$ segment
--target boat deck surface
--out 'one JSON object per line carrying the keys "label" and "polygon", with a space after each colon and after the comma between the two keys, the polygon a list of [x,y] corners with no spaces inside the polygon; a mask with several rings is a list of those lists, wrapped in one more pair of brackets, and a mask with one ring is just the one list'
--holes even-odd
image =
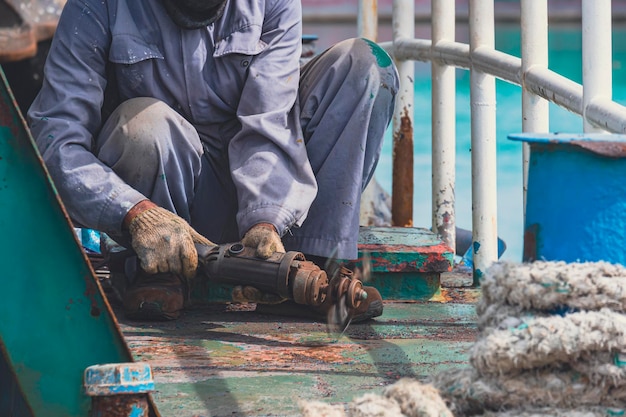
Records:
{"label": "boat deck surface", "polygon": [[258,313],[253,306],[225,305],[221,304],[192,309],[175,322],[131,322],[118,315],[123,333],[135,359],[149,362],[153,370],[156,388],[153,397],[161,416],[191,417],[211,416],[300,416],[299,400],[317,400],[332,403],[347,403],[365,393],[382,393],[383,388],[403,377],[422,379],[441,370],[468,365],[468,349],[476,339],[475,301],[479,295],[477,290],[465,286],[472,279],[455,276],[447,288],[444,278],[441,302],[401,302],[385,301],[384,315],[365,323],[351,324],[343,335],[329,335],[323,322],[300,318],[294,318]]}

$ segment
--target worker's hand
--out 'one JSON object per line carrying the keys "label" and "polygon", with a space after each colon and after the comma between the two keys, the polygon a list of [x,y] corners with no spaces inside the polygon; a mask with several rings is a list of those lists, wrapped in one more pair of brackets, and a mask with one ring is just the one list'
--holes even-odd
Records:
{"label": "worker's hand", "polygon": [[[281,239],[273,225],[268,223],[261,223],[252,227],[244,236],[241,241],[244,246],[250,247],[255,249],[255,255],[260,258],[266,259],[276,252],[285,252]],[[233,287],[231,297],[234,302],[245,303],[270,304],[277,304],[286,300],[278,295],[265,293],[254,287],[250,286],[240,286]]]}
{"label": "worker's hand", "polygon": [[273,225],[266,223],[259,223],[251,228],[244,236],[241,242],[245,246],[257,249],[256,250],[256,256],[263,259],[268,259],[274,252],[285,252],[285,250],[281,239]]}
{"label": "worker's hand", "polygon": [[213,246],[216,245],[194,230],[186,221],[175,214],[151,203],[148,207],[132,214],[132,219],[129,220],[128,227],[131,237],[132,246],[140,260],[142,269],[150,274],[167,272],[180,275],[188,279],[194,277],[198,264],[198,256],[194,243]]}
{"label": "worker's hand", "polygon": [[234,287],[231,294],[232,300],[238,303],[277,304],[287,300],[276,294],[272,294],[264,293],[255,287],[249,286],[243,286],[239,285]]}

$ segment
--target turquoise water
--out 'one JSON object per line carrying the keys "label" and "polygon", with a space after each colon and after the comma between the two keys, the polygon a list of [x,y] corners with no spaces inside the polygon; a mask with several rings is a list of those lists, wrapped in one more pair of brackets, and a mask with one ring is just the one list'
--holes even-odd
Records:
{"label": "turquoise water", "polygon": [[[517,86],[498,80],[496,84],[497,116],[497,175],[498,197],[498,234],[508,244],[503,259],[520,261],[522,256],[523,237],[522,182],[522,152],[520,144],[507,139],[507,134],[521,132],[521,89]],[[430,63],[416,63],[414,140],[415,144],[414,173],[414,226],[430,228],[431,194],[431,108]],[[457,70],[456,122],[457,152],[456,177],[456,207],[457,225],[471,230],[471,177],[469,71]],[[577,82],[582,83],[581,47],[582,43],[580,29],[572,26],[559,26],[549,28],[549,68]],[[626,44],[618,42],[626,33],[626,28],[621,27],[614,30],[613,40],[613,99],[626,105]],[[581,118],[551,103],[550,108],[550,131],[555,132],[580,133],[583,127]],[[496,31],[496,49],[520,57],[520,34],[518,28],[511,26],[497,26]],[[386,191],[391,191],[392,161],[392,138],[389,130],[384,144],[383,154],[375,176]]]}

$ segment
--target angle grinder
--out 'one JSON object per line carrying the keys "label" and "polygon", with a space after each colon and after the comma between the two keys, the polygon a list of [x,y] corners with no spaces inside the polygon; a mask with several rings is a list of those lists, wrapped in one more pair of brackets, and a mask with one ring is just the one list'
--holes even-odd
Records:
{"label": "angle grinder", "polygon": [[327,272],[314,263],[307,260],[302,252],[292,251],[284,253],[276,252],[266,260],[255,256],[255,250],[237,242],[213,246],[196,245],[199,261],[199,272],[206,277],[209,281],[231,285],[251,286],[265,293],[273,294],[305,306],[319,307],[323,302],[330,303],[328,320],[342,331],[347,327],[354,311],[367,297],[361,281],[352,276],[351,272],[345,268],[337,268],[329,278]]}

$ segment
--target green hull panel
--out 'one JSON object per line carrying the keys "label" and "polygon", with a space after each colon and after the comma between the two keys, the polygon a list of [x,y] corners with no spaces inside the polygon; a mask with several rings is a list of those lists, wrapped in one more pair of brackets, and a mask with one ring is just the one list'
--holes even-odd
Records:
{"label": "green hull panel", "polygon": [[[22,392],[2,391],[0,403],[13,407],[10,395],[23,398],[34,416],[88,416],[91,400],[83,391],[83,371],[89,366],[102,363],[130,362],[132,358],[91,268],[79,244],[67,215],[50,180],[32,139],[9,91],[4,73],[0,70],[0,229],[2,233],[0,239],[0,293],[4,297],[0,303],[0,344],[7,365],[0,381],[12,381]],[[14,415],[15,409],[0,410],[0,415]]]}

